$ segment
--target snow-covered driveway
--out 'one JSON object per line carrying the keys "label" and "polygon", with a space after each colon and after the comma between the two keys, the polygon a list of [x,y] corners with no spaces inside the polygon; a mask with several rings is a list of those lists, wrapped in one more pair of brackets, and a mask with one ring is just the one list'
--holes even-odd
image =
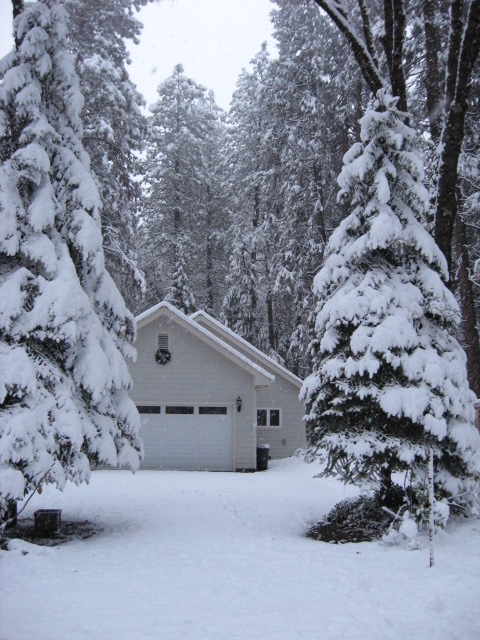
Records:
{"label": "snow-covered driveway", "polygon": [[72,542],[55,548],[31,548],[26,556],[19,551],[0,552],[0,640],[65,640],[288,639],[448,639],[471,640],[480,638],[480,523],[460,523],[436,539],[436,568],[428,569],[428,550],[410,551],[377,543],[329,545],[304,538],[305,527],[351,491],[334,481],[311,479],[318,468],[294,459],[273,463],[267,473],[250,474],[175,472],[95,472],[90,486],[70,487],[62,494],[50,489],[30,502],[28,514],[41,507],[62,507],[64,520],[83,519],[104,523],[105,531],[85,541]]}

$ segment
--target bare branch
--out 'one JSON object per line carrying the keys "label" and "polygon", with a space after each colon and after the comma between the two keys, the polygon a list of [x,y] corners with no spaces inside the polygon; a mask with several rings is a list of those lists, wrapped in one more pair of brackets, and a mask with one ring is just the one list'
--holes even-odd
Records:
{"label": "bare branch", "polygon": [[362,21],[362,27],[366,46],[369,53],[376,67],[379,68],[379,65],[375,50],[368,12],[366,7],[365,0],[358,0]]}
{"label": "bare branch", "polygon": [[378,68],[369,52],[368,48],[363,40],[357,33],[354,27],[350,22],[345,11],[340,1],[332,0],[315,0],[316,4],[325,11],[347,40],[368,86],[374,95],[382,88],[385,87],[385,83],[381,76]]}

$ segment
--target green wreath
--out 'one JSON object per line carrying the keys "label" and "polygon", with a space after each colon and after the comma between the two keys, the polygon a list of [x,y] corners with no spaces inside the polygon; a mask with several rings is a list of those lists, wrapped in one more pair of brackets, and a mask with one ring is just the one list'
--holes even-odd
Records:
{"label": "green wreath", "polygon": [[164,348],[162,349],[158,349],[155,354],[155,359],[158,364],[164,365],[168,364],[171,360],[171,354],[169,350]]}

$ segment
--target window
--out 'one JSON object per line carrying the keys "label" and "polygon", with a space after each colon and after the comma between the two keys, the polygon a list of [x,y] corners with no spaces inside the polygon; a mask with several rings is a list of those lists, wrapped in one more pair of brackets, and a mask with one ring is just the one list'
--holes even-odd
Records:
{"label": "window", "polygon": [[280,409],[257,409],[257,427],[280,427]]}
{"label": "window", "polygon": [[165,413],[169,415],[179,415],[194,414],[194,407],[192,406],[166,406],[165,409]]}
{"label": "window", "polygon": [[151,406],[139,405],[138,404],[137,409],[140,414],[160,414],[161,410],[160,406]]}
{"label": "window", "polygon": [[257,412],[257,426],[263,427],[267,426],[267,410],[265,409],[258,409]]}
{"label": "window", "polygon": [[199,409],[199,414],[202,415],[227,415],[227,407],[207,406],[200,406]]}
{"label": "window", "polygon": [[278,409],[270,409],[270,426],[280,427],[280,410]]}
{"label": "window", "polygon": [[158,349],[164,349],[168,350],[168,334],[159,334],[158,337]]}

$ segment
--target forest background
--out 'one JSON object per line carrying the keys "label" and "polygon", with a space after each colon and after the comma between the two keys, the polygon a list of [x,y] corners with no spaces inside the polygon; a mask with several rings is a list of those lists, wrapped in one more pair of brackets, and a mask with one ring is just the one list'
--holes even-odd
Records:
{"label": "forest background", "polygon": [[[236,331],[303,377],[312,370],[308,346],[311,340],[312,282],[321,265],[326,241],[348,212],[337,200],[337,177],[341,170],[343,156],[360,135],[359,120],[373,97],[350,44],[314,0],[275,0],[271,17],[277,50],[273,59],[264,45],[238,79],[230,110],[227,114],[216,103],[213,94],[176,67],[170,77],[158,86],[157,101],[147,117],[144,100],[128,75],[129,47],[142,36],[137,11],[149,3],[145,0],[66,2],[70,17],[69,40],[85,101],[83,112],[84,142],[102,198],[102,226],[107,266],[131,310],[138,313],[166,297],[187,312],[200,307],[225,321]],[[470,385],[478,393],[478,322],[480,295],[475,267],[479,254],[478,219],[479,199],[478,60],[473,70],[458,168],[458,212],[454,229],[451,286],[463,308],[461,339],[468,352]],[[435,83],[442,94],[448,67],[451,2],[405,1],[403,55],[410,124],[422,134],[432,204],[436,197],[436,160],[440,133],[432,127],[429,83]],[[370,30],[372,51],[385,75],[389,64],[384,45],[385,25],[384,2],[351,2],[349,17],[360,35]],[[469,3],[455,3],[464,17]],[[436,76],[432,71],[432,50],[436,55]],[[425,225],[434,232],[433,216]]]}

